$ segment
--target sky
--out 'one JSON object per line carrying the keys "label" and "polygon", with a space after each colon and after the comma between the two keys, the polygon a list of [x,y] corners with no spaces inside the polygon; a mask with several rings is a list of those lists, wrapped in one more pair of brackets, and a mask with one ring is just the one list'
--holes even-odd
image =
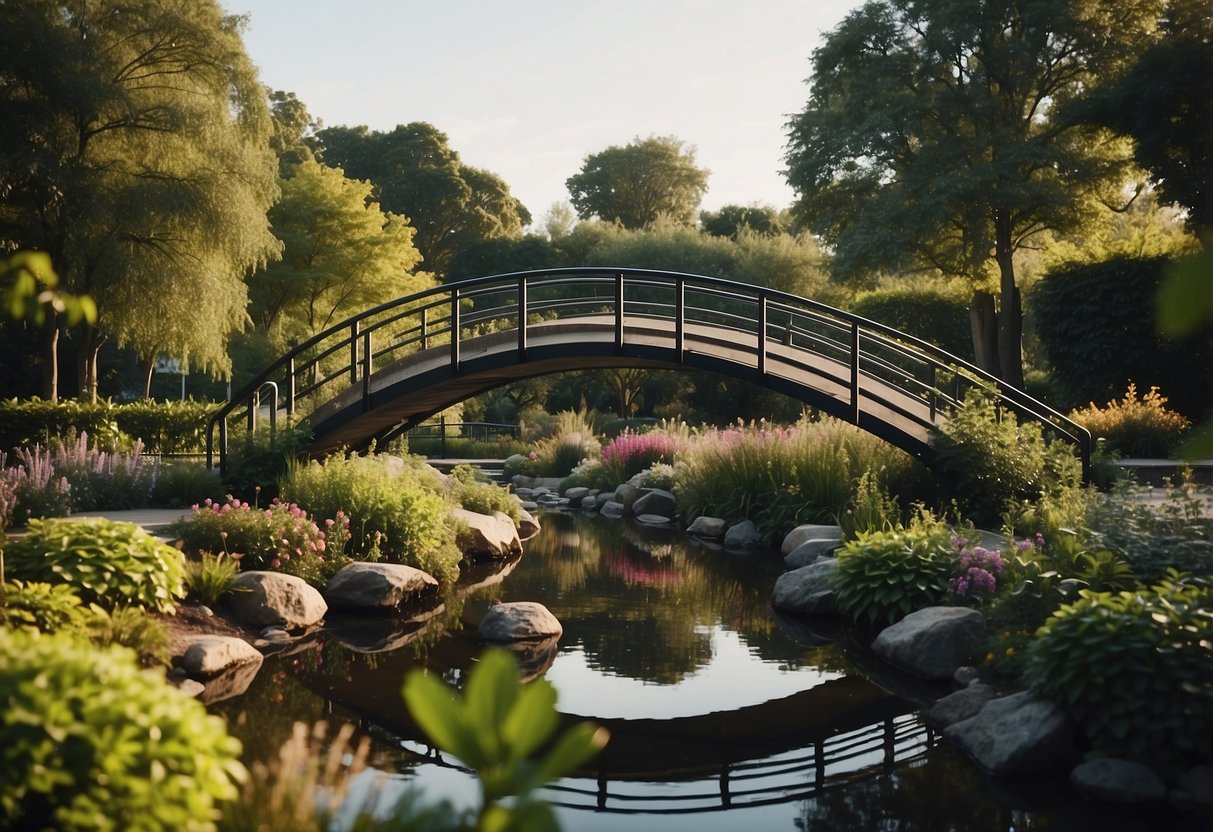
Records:
{"label": "sky", "polygon": [[787,118],[804,108],[809,92],[810,56],[822,36],[840,22],[857,0],[616,0],[610,3],[575,0],[359,0],[322,4],[292,0],[225,0],[227,12],[249,15],[243,41],[266,86],[293,92],[325,126],[364,125],[381,132],[412,121],[428,121],[446,134],[464,163],[497,173],[540,223],[554,203],[569,200],[564,180],[577,172],[588,154],[652,135],[672,135],[694,147],[698,166],[711,170],[702,209],[714,210],[726,204],[789,206],[795,196],[782,177]]}

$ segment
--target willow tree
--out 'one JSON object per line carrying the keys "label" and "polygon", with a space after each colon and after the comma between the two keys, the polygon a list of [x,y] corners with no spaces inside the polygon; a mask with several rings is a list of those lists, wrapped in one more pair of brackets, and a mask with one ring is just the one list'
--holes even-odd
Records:
{"label": "willow tree", "polygon": [[[98,350],[108,340],[133,349],[146,364],[162,352],[219,377],[230,371],[227,338],[247,323],[245,273],[277,254],[280,247],[269,229],[266,213],[276,194],[276,160],[269,146],[270,123],[264,92],[240,39],[241,19],[224,15],[215,0],[94,0],[88,3],[26,0],[0,4],[0,27],[6,41],[0,57],[0,244],[48,251],[67,291],[90,295],[97,304],[98,320],[78,331],[80,391],[84,399],[96,396]],[[54,398],[58,387],[57,350],[59,323],[53,320],[45,327],[45,396]]]}
{"label": "willow tree", "polygon": [[[791,119],[786,178],[798,193],[795,215],[834,248],[836,268],[844,274],[880,269],[902,271],[929,269],[974,281],[972,332],[978,364],[1010,383],[1022,387],[1022,310],[1015,273],[1015,254],[1046,230],[1073,231],[1103,205],[1117,207],[1129,172],[1128,147],[1097,128],[1061,114],[1102,77],[1120,70],[1149,38],[1160,3],[1145,0],[872,0],[849,14],[812,55],[811,95],[805,110]],[[997,286],[998,306],[986,287]]]}

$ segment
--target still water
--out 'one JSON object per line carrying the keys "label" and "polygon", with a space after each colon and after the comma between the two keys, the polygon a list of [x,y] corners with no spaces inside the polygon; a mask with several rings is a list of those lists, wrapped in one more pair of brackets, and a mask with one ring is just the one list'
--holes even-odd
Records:
{"label": "still water", "polygon": [[327,633],[287,654],[269,658],[247,694],[214,706],[244,741],[248,762],[273,758],[295,721],[353,722],[374,740],[371,763],[395,788],[413,784],[458,806],[473,805],[478,787],[458,761],[431,750],[403,707],[399,690],[406,671],[424,667],[457,685],[480,651],[475,628],[488,606],[499,601],[539,601],[565,626],[560,641],[528,646],[519,656],[526,675],[546,677],[556,688],[564,721],[592,720],[608,727],[613,738],[595,762],[545,791],[566,830],[924,830],[1140,830],[1202,827],[1182,818],[1092,807],[1074,800],[1059,778],[1011,783],[987,779],[923,725],[915,706],[868,680],[860,653],[847,654],[829,637],[774,618],[768,604],[780,559],[730,554],[686,539],[681,534],[577,515],[550,513],[520,559],[500,569],[478,568],[447,606],[408,623],[331,621]]}

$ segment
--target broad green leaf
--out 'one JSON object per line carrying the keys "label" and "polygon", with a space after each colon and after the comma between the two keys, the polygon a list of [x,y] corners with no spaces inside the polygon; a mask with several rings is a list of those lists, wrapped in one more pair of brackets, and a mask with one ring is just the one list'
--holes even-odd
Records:
{"label": "broad green leaf", "polygon": [[518,667],[512,655],[506,650],[499,648],[491,648],[483,653],[480,660],[470,671],[464,694],[468,715],[477,731],[495,735],[518,699],[520,686]]}
{"label": "broad green leaf", "polygon": [[609,732],[604,728],[586,722],[575,726],[563,733],[552,749],[540,762],[540,775],[544,781],[554,780],[589,760],[605,746],[609,739]]}
{"label": "broad green leaf", "polygon": [[466,709],[453,690],[438,680],[418,670],[409,674],[404,684],[403,695],[411,715],[433,743],[445,751],[457,756],[474,768],[478,768],[490,764],[467,718]]}
{"label": "broad green leaf", "polygon": [[552,685],[544,680],[538,680],[525,687],[514,703],[513,707],[500,724],[500,733],[510,759],[519,760],[529,755],[548,740],[558,725],[558,714],[556,708],[557,694]]}

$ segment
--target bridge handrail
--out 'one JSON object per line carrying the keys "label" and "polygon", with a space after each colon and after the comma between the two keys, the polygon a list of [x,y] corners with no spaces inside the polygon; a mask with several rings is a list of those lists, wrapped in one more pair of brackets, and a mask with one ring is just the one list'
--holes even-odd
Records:
{"label": "bridge handrail", "polygon": [[[420,331],[420,335],[363,356],[365,362],[419,339],[423,347],[429,338],[450,334],[457,350],[459,331],[469,320],[461,320],[458,301],[493,292],[526,291],[524,287],[592,284],[597,280],[608,281],[615,286],[614,296],[558,299],[557,308],[600,300],[606,306],[622,297],[625,284],[701,292],[728,300],[756,303],[759,310],[758,326],[769,325],[766,315],[772,304],[792,314],[808,315],[844,333],[849,328],[855,342],[865,337],[902,355],[946,371],[970,384],[986,387],[1017,412],[1040,422],[1079,447],[1086,475],[1090,456],[1091,438],[1089,432],[1059,412],[961,358],[923,340],[845,310],[776,289],[716,277],[648,269],[609,267],[573,267],[544,269],[485,276],[437,286],[374,306],[333,324],[300,343],[266,367],[209,417],[206,434],[208,465],[213,461],[214,428],[251,400],[262,386],[288,367],[291,373],[286,398],[287,414],[294,412],[295,400],[350,371],[355,377],[358,370],[344,367],[295,394],[294,374],[348,347],[357,355],[358,339],[411,315],[422,314],[445,307],[451,311],[434,322],[445,326],[426,331],[424,322],[408,332]],[[295,359],[345,330],[345,335],[319,355],[310,357],[300,369],[293,366]],[[518,317],[521,304],[483,310],[481,317],[473,310],[471,321],[500,319],[502,308]],[[378,320],[379,315],[403,307],[408,310],[386,320]],[[686,309],[678,299],[683,317],[674,319],[679,328],[686,322]],[[759,352],[762,356],[766,330],[759,341]],[[725,311],[699,309],[735,318]],[[518,321],[519,328],[525,331],[528,321]],[[885,362],[889,369],[905,371]],[[365,332],[360,324],[371,321]],[[430,303],[415,305],[432,297]]]}

